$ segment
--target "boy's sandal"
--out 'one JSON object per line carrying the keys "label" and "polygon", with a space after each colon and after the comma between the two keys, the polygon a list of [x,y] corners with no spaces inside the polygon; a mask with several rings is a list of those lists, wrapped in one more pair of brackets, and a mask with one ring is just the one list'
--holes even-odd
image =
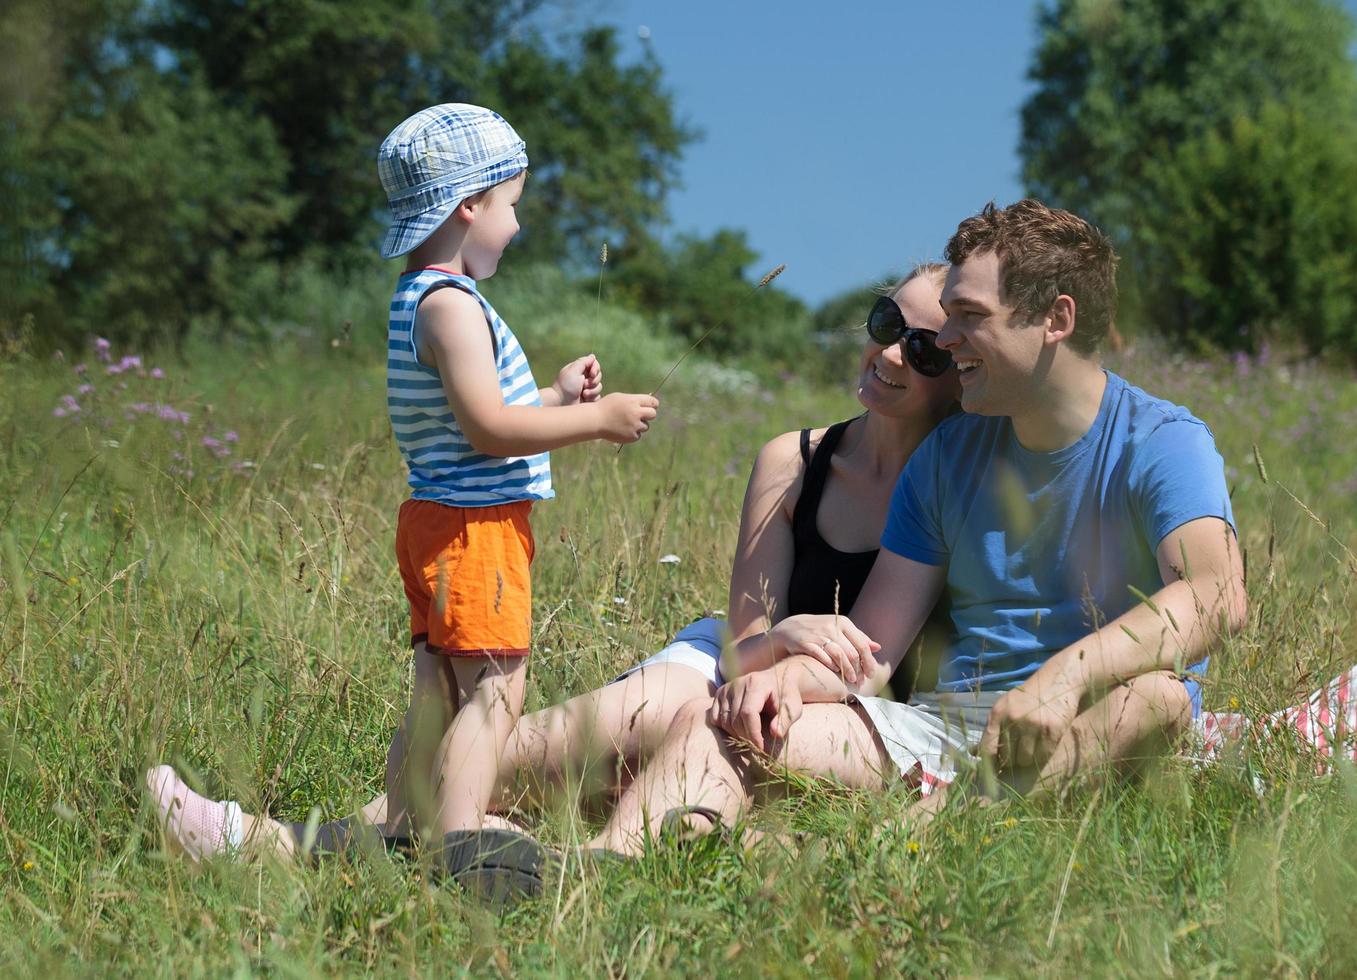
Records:
{"label": "boy's sandal", "polygon": [[662,818],[659,834],[661,840],[671,841],[679,843],[692,843],[707,834],[694,834],[687,820],[690,816],[700,817],[709,821],[712,827],[711,834],[718,835],[724,842],[734,842],[733,830],[724,823],[722,814],[711,808],[695,804],[675,807],[667,811]]}
{"label": "boy's sandal", "polygon": [[439,858],[440,865],[445,876],[472,894],[497,908],[504,908],[522,899],[540,895],[543,889],[543,875],[553,855],[540,843],[525,834],[501,829],[483,829],[475,831],[455,831],[445,835]]}

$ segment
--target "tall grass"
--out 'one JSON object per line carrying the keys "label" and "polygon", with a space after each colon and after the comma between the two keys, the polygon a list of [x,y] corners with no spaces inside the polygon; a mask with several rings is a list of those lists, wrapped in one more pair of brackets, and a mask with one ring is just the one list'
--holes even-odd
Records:
{"label": "tall grass", "polygon": [[[1170,759],[1139,786],[1110,785],[1056,802],[948,811],[925,837],[875,831],[909,802],[902,793],[871,797],[819,783],[774,808],[777,819],[811,832],[808,843],[736,852],[711,839],[690,850],[665,849],[599,878],[568,877],[501,918],[451,890],[428,887],[417,868],[381,861],[310,868],[217,864],[198,875],[163,855],[139,790],[142,768],[162,759],[184,766],[203,789],[290,818],[342,813],[379,791],[385,747],[409,691],[405,607],[389,548],[404,484],[384,413],[380,331],[354,331],[345,349],[321,330],[281,338],[269,352],[200,348],[185,367],[167,365],[167,400],[240,433],[231,457],[175,472],[171,430],[119,416],[108,429],[51,413],[71,387],[70,361],[0,365],[0,727],[0,960],[10,973],[214,975],[229,971],[540,974],[1033,972],[1042,974],[1343,973],[1357,969],[1352,903],[1357,899],[1357,779],[1347,765],[1321,777],[1304,753],[1278,743],[1211,770]],[[740,498],[754,451],[775,432],[852,415],[851,391],[776,384],[692,358],[665,389],[661,424],[627,454],[587,445],[552,454],[559,499],[536,508],[536,613],[529,709],[602,683],[705,610],[722,608]],[[1212,660],[1207,703],[1267,711],[1356,659],[1351,555],[1357,449],[1344,434],[1357,402],[1357,384],[1315,364],[1186,360],[1152,348],[1124,354],[1111,366],[1153,392],[1185,403],[1212,425],[1227,463],[1249,568],[1250,626]],[[682,347],[652,323],[560,288],[544,273],[493,296],[523,338],[543,384],[555,362],[595,348],[612,389],[648,390]],[[564,803],[542,817],[547,838],[577,834],[577,815]]]}

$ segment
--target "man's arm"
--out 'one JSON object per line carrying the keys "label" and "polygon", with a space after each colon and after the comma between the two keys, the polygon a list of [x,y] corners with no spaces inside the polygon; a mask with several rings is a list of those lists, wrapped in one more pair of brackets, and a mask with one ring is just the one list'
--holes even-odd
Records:
{"label": "man's arm", "polygon": [[1163,538],[1156,551],[1163,587],[1129,611],[1051,657],[1028,680],[997,702],[979,748],[980,754],[1020,768],[1040,763],[1054,748],[1077,715],[1080,705],[1098,698],[1112,688],[1151,671],[1180,671],[1206,657],[1226,636],[1244,626],[1247,609],[1242,560],[1233,529],[1220,518],[1205,517],[1183,524]]}
{"label": "man's arm", "polygon": [[1143,602],[1078,643],[1056,655],[1037,671],[1056,683],[1070,683],[1083,694],[1096,696],[1140,674],[1160,670],[1181,671],[1205,658],[1226,636],[1244,626],[1247,610],[1242,559],[1233,529],[1220,518],[1200,518],[1183,525],[1165,537],[1156,553],[1163,587]]}
{"label": "man's arm", "polygon": [[[770,668],[738,678],[719,689],[711,711],[713,723],[762,749],[762,718],[772,715],[772,734],[781,738],[799,715],[802,702],[839,702],[854,694],[878,694],[905,657],[941,593],[945,580],[945,567],[919,563],[882,548],[850,615],[792,616],[771,628],[765,640],[782,659]],[[824,665],[817,653],[828,647],[860,650],[863,641],[880,643],[871,670],[852,684]]]}

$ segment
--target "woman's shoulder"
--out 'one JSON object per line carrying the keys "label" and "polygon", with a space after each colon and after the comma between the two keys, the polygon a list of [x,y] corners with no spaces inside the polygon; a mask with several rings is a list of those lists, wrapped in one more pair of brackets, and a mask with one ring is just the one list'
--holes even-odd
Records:
{"label": "woman's shoulder", "polygon": [[815,452],[830,426],[822,426],[785,432],[768,441],[759,452],[756,465],[763,468],[789,469],[798,474]]}
{"label": "woman's shoulder", "polygon": [[761,493],[774,492],[780,496],[789,513],[800,494],[809,462],[832,425],[784,432],[767,442],[758,453],[750,479],[751,489]]}

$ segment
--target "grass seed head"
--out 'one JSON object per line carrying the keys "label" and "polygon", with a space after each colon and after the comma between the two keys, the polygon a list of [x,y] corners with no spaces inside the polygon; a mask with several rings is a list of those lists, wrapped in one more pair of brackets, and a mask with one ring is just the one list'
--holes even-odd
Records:
{"label": "grass seed head", "polygon": [[764,276],[759,282],[757,288],[763,288],[780,275],[786,268],[786,263],[781,263]]}

